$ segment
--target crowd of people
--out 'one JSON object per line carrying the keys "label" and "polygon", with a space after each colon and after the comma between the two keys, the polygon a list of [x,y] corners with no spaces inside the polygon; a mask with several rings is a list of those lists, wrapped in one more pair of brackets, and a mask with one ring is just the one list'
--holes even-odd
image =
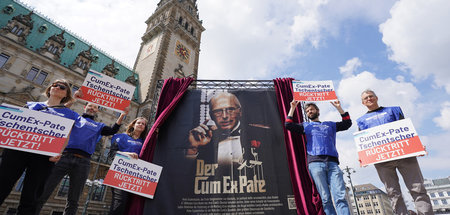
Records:
{"label": "crowd of people", "polygon": [[[352,126],[349,114],[342,109],[339,101],[332,101],[331,103],[338,111],[342,117],[342,122],[319,121],[320,110],[314,103],[307,103],[305,106],[305,113],[311,122],[296,123],[292,120],[296,108],[299,103],[298,101],[292,101],[290,110],[286,119],[285,124],[286,128],[292,132],[303,134],[306,136],[306,144],[308,167],[311,176],[321,197],[324,210],[327,215],[332,215],[337,214],[341,215],[351,214],[349,208],[348,203],[345,198],[345,183],[343,179],[343,173],[339,167],[338,153],[336,149],[336,132],[346,130]],[[408,215],[409,213],[402,196],[397,171],[399,171],[410,194],[414,202],[418,214],[429,215],[433,214],[432,206],[424,185],[424,180],[416,156],[374,164],[378,175],[385,187],[393,209],[393,212],[398,215]],[[405,118],[400,107],[383,107],[378,105],[378,98],[373,90],[368,89],[361,93],[361,100],[363,105],[367,107],[368,112],[357,119],[358,130],[362,131],[373,127],[403,119]]]}
{"label": "crowd of people", "polygon": [[[45,102],[27,102],[26,107],[29,109],[65,117],[74,121],[69,137],[62,152],[58,155],[51,157],[43,155],[4,148],[0,165],[0,206],[11,191],[14,185],[24,171],[26,172],[17,213],[29,215],[40,214],[41,209],[65,175],[70,177],[67,201],[64,214],[71,215],[77,214],[78,203],[90,171],[90,159],[95,150],[96,145],[103,136],[115,135],[112,139],[112,148],[113,152],[121,151],[133,158],[137,159],[145,138],[147,127],[147,120],[141,117],[134,120],[129,124],[125,133],[117,134],[124,118],[129,113],[129,107],[120,115],[113,126],[108,126],[103,123],[95,121],[99,108],[98,104],[88,103],[84,106],[84,113],[80,115],[69,108],[77,98],[81,98],[83,94],[79,91],[75,92],[73,98],[69,83],[65,80],[57,80],[47,87],[44,93],[47,98]],[[127,196],[113,189],[113,199],[110,214],[123,214],[124,206]]]}
{"label": "crowd of people", "polygon": [[[97,144],[102,137],[112,135],[110,156],[114,156],[116,152],[120,151],[137,160],[147,133],[147,120],[142,117],[135,118],[127,127],[125,133],[117,134],[124,118],[129,113],[129,107],[118,117],[114,125],[108,126],[95,120],[100,107],[93,103],[87,103],[81,116],[69,108],[75,100],[82,97],[82,91],[75,92],[73,98],[69,83],[65,80],[55,80],[44,92],[47,98],[45,102],[27,102],[26,107],[33,110],[61,116],[75,121],[64,149],[59,155],[52,157],[4,148],[0,165],[0,205],[2,204],[23,172],[26,171],[17,214],[39,214],[42,208],[60,182],[67,174],[70,178],[67,202],[64,214],[76,214],[79,200],[90,171],[90,160]],[[307,163],[310,175],[321,197],[324,210],[327,215],[339,214],[345,215],[350,213],[349,205],[345,198],[346,189],[342,171],[339,167],[339,156],[336,147],[336,132],[348,130],[352,125],[349,113],[344,111],[339,100],[330,102],[342,116],[342,122],[319,121],[320,111],[315,103],[306,103],[305,112],[309,120],[302,123],[295,123],[293,117],[299,102],[294,100],[290,104],[290,109],[285,121],[286,130],[306,136]],[[188,132],[190,146],[186,152],[186,157],[193,158],[203,155],[201,150],[207,146],[217,146],[217,152],[211,162],[231,167],[244,165],[249,161],[255,159],[254,145],[242,145],[238,138],[219,139],[221,136],[240,137],[240,132],[246,128],[240,124],[241,106],[236,96],[229,93],[220,93],[210,100],[210,114],[216,126],[208,126],[206,122]],[[375,164],[378,175],[385,187],[395,214],[406,215],[408,211],[403,199],[396,170],[400,172],[412,198],[419,214],[433,214],[432,207],[424,185],[424,180],[416,157],[401,159]],[[361,102],[369,111],[356,120],[359,131],[402,119],[404,116],[400,107],[383,107],[378,105],[378,98],[373,90],[364,90],[361,95]],[[112,189],[112,201],[109,214],[124,214],[128,192],[117,189]],[[228,149],[220,146],[229,146]]]}

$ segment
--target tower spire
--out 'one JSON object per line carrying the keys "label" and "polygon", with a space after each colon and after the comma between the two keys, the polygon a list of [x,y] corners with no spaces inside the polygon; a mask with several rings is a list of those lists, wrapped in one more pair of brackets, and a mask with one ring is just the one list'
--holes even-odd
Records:
{"label": "tower spire", "polygon": [[198,9],[196,0],[160,0],[154,12],[146,21],[147,27],[142,39],[141,47],[134,66],[134,70],[139,74],[140,84],[140,98],[144,105],[143,115],[148,116],[150,110],[150,106],[144,104],[150,104],[153,100],[156,85],[158,80],[173,77],[181,77],[188,76],[197,78],[200,47],[201,34],[205,30],[199,17]]}

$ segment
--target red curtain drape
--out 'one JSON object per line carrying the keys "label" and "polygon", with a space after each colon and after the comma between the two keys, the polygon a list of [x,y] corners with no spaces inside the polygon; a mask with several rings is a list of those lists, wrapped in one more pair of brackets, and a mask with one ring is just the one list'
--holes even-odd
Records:
{"label": "red curtain drape", "polygon": [[[306,160],[306,153],[304,136],[293,134],[284,129],[285,141],[290,172],[297,209],[297,214],[309,214],[313,215],[320,214],[325,214],[322,205],[320,197],[308,172]],[[140,158],[149,162],[152,161],[159,127],[161,126],[176,106],[194,79],[190,78],[176,79],[178,78],[170,78],[165,81],[159,98],[156,116],[156,120],[149,133],[143,145],[143,149],[140,154]],[[290,108],[290,103],[293,97],[292,82],[292,78],[281,79],[277,78],[274,82],[280,116],[283,122]],[[145,202],[145,198],[136,195],[132,195],[128,203],[127,214],[132,215],[142,214]],[[297,122],[303,122],[302,114],[297,110],[294,117]]]}
{"label": "red curtain drape", "polygon": [[[284,134],[291,179],[297,208],[297,214],[309,214],[314,215],[321,214],[326,215],[324,213],[320,196],[314,185],[313,181],[308,172],[306,156],[305,139],[304,135],[300,135],[289,132],[284,127]],[[278,78],[273,80],[277,97],[279,111],[283,124],[290,108],[290,103],[293,99],[292,78]],[[294,115],[294,121],[299,122],[297,123],[303,122],[303,116],[298,108]]]}
{"label": "red curtain drape", "polygon": [[[160,94],[156,115],[156,119],[147,136],[145,140],[139,157],[143,160],[150,162],[152,161],[158,133],[159,128],[164,122],[170,114],[174,109],[183,96],[194,79],[192,78],[170,78],[165,80],[163,87]],[[131,215],[135,215],[142,214],[143,208],[144,208],[145,198],[137,195],[132,195],[128,202],[127,214]]]}

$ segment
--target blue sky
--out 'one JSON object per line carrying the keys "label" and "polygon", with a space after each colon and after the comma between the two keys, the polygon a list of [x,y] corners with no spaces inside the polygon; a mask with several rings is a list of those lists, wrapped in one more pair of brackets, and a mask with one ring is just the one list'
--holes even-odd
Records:
{"label": "blue sky", "polygon": [[[419,159],[424,177],[430,179],[450,176],[450,160],[448,142],[450,135],[450,33],[447,22],[450,18],[450,2],[445,0],[402,0],[398,1],[346,0],[209,0],[198,0],[199,15],[206,30],[202,35],[199,69],[199,79],[249,79],[265,80],[280,77],[292,77],[298,80],[333,80],[339,99],[354,120],[367,111],[360,101],[360,92],[369,87],[378,93],[380,106],[401,106],[406,116],[411,118],[429,154]],[[60,0],[22,0],[68,29],[132,67],[146,26],[144,22],[153,12],[159,0],[132,0],[124,1],[102,0],[94,1]],[[356,148],[351,134],[357,130],[355,125],[347,131],[337,135],[341,167],[349,166],[357,170],[352,176],[355,184],[371,183],[382,188],[373,166],[360,168],[356,160]],[[329,103],[321,103],[321,120],[339,120],[339,116]]]}

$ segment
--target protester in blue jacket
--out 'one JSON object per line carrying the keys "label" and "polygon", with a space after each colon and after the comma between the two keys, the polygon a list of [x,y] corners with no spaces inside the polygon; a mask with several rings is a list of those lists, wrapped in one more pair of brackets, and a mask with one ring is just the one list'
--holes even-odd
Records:
{"label": "protester in blue jacket", "polygon": [[[409,214],[403,198],[399,181],[397,170],[400,172],[407,188],[413,199],[418,214],[429,215],[433,214],[432,206],[424,184],[424,180],[416,157],[410,157],[397,160],[379,163],[374,165],[378,173],[378,175],[385,187],[393,209],[395,214],[402,215]],[[356,120],[360,131],[373,127],[403,119],[404,119],[404,115],[400,107],[383,107],[378,105],[378,98],[373,90],[364,90],[361,95],[362,104],[368,108],[368,112]]]}
{"label": "protester in blue jacket", "polygon": [[[65,175],[69,175],[70,181],[66,207],[64,213],[67,215],[75,215],[78,208],[78,202],[84,187],[85,182],[88,177],[90,169],[90,159],[92,154],[94,153],[96,144],[101,136],[106,136],[113,135],[118,132],[123,119],[128,114],[129,108],[127,107],[126,109],[119,117],[113,127],[106,126],[105,124],[94,120],[99,109],[97,104],[89,103],[84,107],[84,113],[74,125],[70,136],[68,144],[64,150],[59,161],[56,164],[49,178],[45,184],[45,187],[43,193],[38,200],[38,214],[43,206]],[[78,91],[74,94],[76,98],[82,96],[82,92]]]}
{"label": "protester in blue jacket", "polygon": [[[137,159],[142,148],[145,138],[147,134],[147,120],[142,117],[138,117],[129,124],[125,133],[117,134],[112,137],[111,142],[111,146],[109,154],[109,158],[113,158],[118,151],[131,157]],[[127,200],[130,193],[119,189],[111,188],[112,194],[112,198],[109,215],[120,215],[124,214],[126,207]]]}
{"label": "protester in blue jacket", "polygon": [[[26,172],[18,208],[18,214],[35,214],[37,205],[37,197],[42,193],[45,182],[49,175],[58,157],[53,157],[10,149],[3,149],[2,160],[0,164],[0,206],[11,191],[14,185],[24,172]],[[65,80],[57,80],[47,87],[44,94],[48,99],[44,102],[27,102],[27,107],[30,109],[47,113],[64,117],[76,121],[79,115],[75,112],[64,106],[64,103],[71,101],[73,99],[69,83]]]}
{"label": "protester in blue jacket", "polygon": [[[310,174],[320,194],[325,213],[329,215],[339,214],[340,215],[350,215],[348,204],[345,198],[346,191],[345,187],[345,183],[343,179],[343,173],[339,167],[338,153],[336,149],[336,132],[346,130],[351,127],[352,123],[349,114],[342,109],[339,100],[330,103],[338,110],[342,117],[342,122],[333,122],[329,121],[319,122],[320,111],[316,104],[312,103],[306,103],[305,110],[307,117],[312,121],[299,124],[293,122],[293,116],[299,101],[293,100],[285,124],[286,128],[291,131],[306,135],[306,145],[308,166]],[[337,209],[336,210],[333,206],[332,198]]]}

